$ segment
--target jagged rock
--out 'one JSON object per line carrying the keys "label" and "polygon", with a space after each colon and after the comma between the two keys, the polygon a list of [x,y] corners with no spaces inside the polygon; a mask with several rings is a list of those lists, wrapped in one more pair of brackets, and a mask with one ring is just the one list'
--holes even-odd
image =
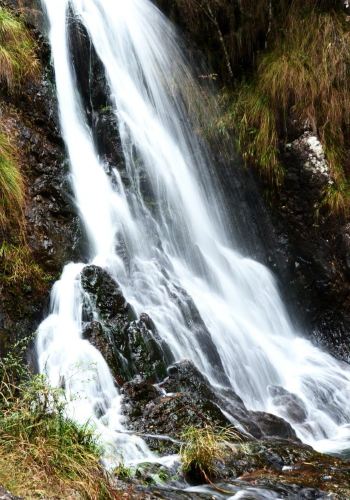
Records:
{"label": "jagged rock", "polygon": [[119,314],[125,315],[130,320],[136,319],[136,316],[131,307],[126,301],[119,286],[106,270],[94,265],[89,265],[84,268],[81,274],[81,281],[83,289],[87,292],[94,308],[102,320],[110,320],[114,318]]}
{"label": "jagged rock", "polygon": [[142,434],[150,448],[162,454],[170,454],[179,452],[181,434],[189,427],[203,427],[207,425],[218,427],[230,426],[230,422],[217,405],[211,401],[193,394],[185,393],[162,394],[160,390],[141,380],[137,379],[122,387],[125,395],[124,406],[124,413],[128,416],[129,424],[133,430]]}
{"label": "jagged rock", "polygon": [[279,438],[290,439],[294,441],[299,441],[297,437],[295,432],[289,423],[277,416],[263,412],[258,412],[250,412],[254,422],[260,429],[262,433],[262,436],[272,438]]}
{"label": "jagged rock", "polygon": [[[147,314],[141,314],[138,319],[131,306],[127,303],[119,286],[108,272],[97,266],[91,265],[84,268],[81,275],[82,288],[86,293],[87,298],[84,315],[88,320],[84,330],[84,335],[103,353],[113,372],[118,383],[122,383],[136,375],[140,375],[146,379],[154,381],[162,379],[166,374],[166,367],[171,360],[170,353],[160,338],[153,323]],[[97,323],[93,319],[93,313],[97,313],[99,319]]]}
{"label": "jagged rock", "polygon": [[[168,370],[169,376],[156,387],[138,377],[123,386],[124,400],[124,412],[127,416],[133,429],[144,434],[165,434],[177,442],[188,426],[202,427],[206,425],[211,425],[221,427],[237,425],[242,434],[252,438],[271,438],[275,437],[298,442],[298,438],[290,425],[280,417],[261,412],[248,411],[243,402],[231,389],[221,390],[212,387],[207,378],[199,372],[192,362],[185,360],[172,366]],[[155,438],[147,438],[151,447],[162,452],[178,451],[179,443]],[[228,418],[228,414],[234,417],[232,421]]]}
{"label": "jagged rock", "polygon": [[[167,392],[185,392],[194,393],[198,395],[202,398],[218,401],[218,396],[206,377],[200,372],[190,360],[184,360],[174,364],[167,369],[168,377],[159,385]],[[236,402],[240,405],[243,405],[243,401],[234,392],[229,390],[225,392],[225,396]]]}
{"label": "jagged rock", "polygon": [[279,417],[262,412],[254,412],[247,410],[242,400],[232,389],[228,388],[223,389],[217,388],[213,388],[207,378],[202,374],[198,370],[191,361],[186,360],[171,366],[168,370],[169,377],[159,386],[168,392],[183,392],[195,395],[213,402],[226,412],[230,414],[249,434],[257,438],[279,436],[277,437],[299,441],[292,427],[285,421]]}

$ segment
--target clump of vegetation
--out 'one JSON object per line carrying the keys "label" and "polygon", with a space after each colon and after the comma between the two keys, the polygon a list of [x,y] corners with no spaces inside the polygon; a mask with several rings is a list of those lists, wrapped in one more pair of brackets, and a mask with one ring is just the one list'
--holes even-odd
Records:
{"label": "clump of vegetation", "polygon": [[106,473],[100,463],[101,451],[91,430],[86,426],[80,426],[66,417],[64,394],[59,390],[50,388],[43,376],[31,376],[21,363],[25,342],[13,347],[12,352],[0,361],[0,484],[15,494],[27,498],[39,497],[52,498],[70,498],[109,499],[116,498],[116,494]]}
{"label": "clump of vegetation", "polygon": [[0,229],[4,229],[9,225],[10,221],[15,221],[17,226],[21,226],[24,200],[24,180],[19,168],[19,167],[15,148],[7,135],[8,134],[0,133],[0,217]]}
{"label": "clump of vegetation", "polygon": [[263,174],[273,185],[278,186],[282,183],[284,172],[279,157],[279,134],[275,114],[268,96],[260,91],[259,86],[255,84],[242,84],[239,89],[236,95],[232,96],[224,95],[223,100],[228,107],[224,115],[220,117],[218,124],[220,128],[225,131],[234,130],[239,151],[240,151],[245,162],[257,166]]}
{"label": "clump of vegetation", "polygon": [[183,433],[182,438],[183,443],[180,452],[182,467],[184,472],[207,482],[209,482],[217,476],[219,464],[223,462],[226,456],[234,450],[234,443],[242,441],[242,435],[232,427],[226,428],[216,428],[208,425],[203,428],[190,427]]}
{"label": "clump of vegetation", "polygon": [[120,480],[125,481],[127,481],[133,478],[135,474],[135,470],[125,465],[124,462],[120,462],[120,463],[116,468],[114,471],[115,476]]}
{"label": "clump of vegetation", "polygon": [[35,262],[33,258],[32,253],[25,241],[23,239],[17,244],[10,244],[5,241],[0,247],[1,277],[3,281],[14,284],[21,284],[26,283],[35,286],[37,290],[46,289],[45,285],[52,280],[52,276],[44,272],[40,265]]}
{"label": "clump of vegetation", "polygon": [[350,143],[349,139],[350,127],[350,24],[344,12],[335,8],[330,8],[330,2],[304,2],[294,1],[289,8],[279,31],[275,33],[267,51],[263,52],[258,61],[257,68],[250,81],[239,84],[223,118],[222,125],[235,130],[238,137],[238,145],[246,160],[257,164],[277,186],[284,176],[279,159],[279,141],[286,138],[288,127],[288,120],[291,116],[301,124],[305,124],[318,135],[324,147],[335,182],[325,194],[325,202],[334,212],[339,213],[346,211],[349,204],[349,182],[346,170],[346,158]]}
{"label": "clump of vegetation", "polygon": [[[0,86],[8,92],[15,92],[25,83],[38,77],[40,69],[39,61],[37,56],[38,48],[36,43],[30,32],[20,18],[16,16],[8,9],[0,6]],[[3,231],[11,226],[15,225],[17,230],[23,223],[23,208],[25,196],[25,182],[20,170],[20,164],[14,139],[9,134],[1,122],[0,127],[0,230]]]}
{"label": "clump of vegetation", "polygon": [[7,9],[0,6],[0,82],[7,87],[9,91],[14,91],[22,84],[29,79],[35,79],[38,75],[40,66],[37,56],[37,47],[35,41],[22,21]]}

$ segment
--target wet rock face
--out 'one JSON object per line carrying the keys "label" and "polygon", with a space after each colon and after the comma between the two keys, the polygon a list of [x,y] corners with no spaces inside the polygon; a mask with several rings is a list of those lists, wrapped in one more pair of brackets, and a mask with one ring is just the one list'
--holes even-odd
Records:
{"label": "wet rock face", "polygon": [[[133,430],[143,434],[162,435],[167,435],[170,439],[161,440],[155,437],[146,437],[151,448],[162,453],[177,452],[182,433],[190,426],[201,427],[208,425],[216,427],[225,427],[238,424],[247,436],[258,438],[266,437],[271,438],[276,437],[297,442],[298,440],[294,431],[288,423],[279,417],[261,412],[252,412],[247,410],[242,400],[230,389],[220,391],[212,387],[206,377],[202,375],[190,361],[185,360],[169,367],[168,372],[169,376],[156,387],[139,378],[128,383],[123,386],[124,397],[124,411]],[[233,424],[228,416],[233,417]]]}
{"label": "wet rock face", "polygon": [[147,314],[143,314],[138,318],[130,305],[126,301],[119,286],[107,272],[98,266],[91,265],[85,267],[81,275],[81,281],[82,287],[86,294],[84,317],[86,324],[84,330],[85,337],[102,352],[114,374],[117,382],[121,384],[134,376],[139,375],[153,382],[161,380],[166,375],[166,367],[172,358],[166,347],[160,338],[152,321]]}
{"label": "wet rock face", "polygon": [[167,392],[184,392],[190,394],[195,394],[201,398],[210,400],[223,410],[231,415],[248,433],[257,438],[275,436],[286,439],[298,440],[294,431],[290,425],[284,420],[276,416],[261,412],[254,412],[247,410],[241,398],[230,388],[221,389],[212,387],[207,378],[201,374],[191,361],[185,360],[168,368],[168,378],[159,386]]}
{"label": "wet rock face", "polygon": [[[0,285],[0,354],[14,341],[33,334],[43,318],[48,302],[50,288],[61,272],[64,265],[71,260],[83,260],[85,252],[85,236],[73,200],[73,195],[69,180],[69,172],[64,145],[59,130],[56,95],[51,73],[49,47],[38,35],[39,53],[43,69],[42,74],[37,82],[26,84],[19,92],[9,95],[3,87],[0,93],[0,107],[1,119],[4,127],[14,139],[26,187],[25,224],[25,238],[31,253],[33,263],[41,268],[41,282],[37,284],[2,281]],[[10,230],[0,236],[0,240],[12,244],[18,244],[18,235]]]}
{"label": "wet rock face", "polygon": [[139,378],[123,385],[124,401],[124,412],[128,418],[129,426],[135,431],[141,433],[151,449],[162,454],[170,454],[179,452],[181,434],[189,427],[203,427],[207,425],[212,425],[216,427],[230,426],[230,422],[217,405],[213,402],[194,393],[180,392],[166,394],[159,387],[155,387]]}
{"label": "wet rock face", "polygon": [[272,386],[268,389],[272,398],[274,406],[279,409],[279,413],[293,422],[297,424],[301,424],[307,420],[307,409],[304,403],[297,395],[290,393],[283,388],[279,386]]}
{"label": "wet rock face", "polygon": [[133,312],[131,307],[126,301],[119,286],[107,271],[97,266],[89,265],[84,268],[81,277],[82,288],[87,292],[95,310],[103,320],[111,320],[118,314],[126,314],[129,319],[136,319],[136,316]]}
{"label": "wet rock face", "polygon": [[116,168],[123,178],[125,167],[117,120],[114,111],[114,104],[110,97],[109,84],[105,72],[103,64],[99,58],[85,28],[80,22],[78,18],[71,11],[68,28],[72,59],[76,77],[77,87],[78,87],[88,123],[91,128],[96,147],[102,162],[104,162],[107,173],[111,174],[112,168]]}
{"label": "wet rock face", "polygon": [[282,287],[290,304],[293,315],[302,319],[302,326],[305,331],[311,332],[311,338],[336,356],[346,360],[350,359],[349,339],[350,321],[350,276],[348,264],[349,260],[349,228],[343,218],[330,215],[322,204],[325,189],[333,182],[323,149],[317,137],[311,132],[307,130],[302,132],[293,141],[287,144],[283,158],[286,171],[285,181],[281,189],[279,198],[272,210],[273,221],[278,235],[277,251],[285,256],[285,272],[282,272]]}

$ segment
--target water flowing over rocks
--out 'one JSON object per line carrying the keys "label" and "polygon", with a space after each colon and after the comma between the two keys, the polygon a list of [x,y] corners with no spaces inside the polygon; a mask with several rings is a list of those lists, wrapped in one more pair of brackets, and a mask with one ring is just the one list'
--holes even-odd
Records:
{"label": "water flowing over rocks", "polygon": [[[87,321],[84,330],[84,336],[103,353],[119,384],[137,375],[144,377],[151,381],[161,380],[166,375],[166,367],[171,359],[170,353],[160,338],[152,321],[147,314],[141,314],[139,320],[130,305],[126,301],[119,286],[104,269],[91,265],[84,268],[81,275],[82,288],[87,293],[84,316]],[[98,320],[92,319],[96,313]]]}
{"label": "water flowing over rocks", "polygon": [[[349,232],[348,218],[330,214],[324,206],[324,188],[332,182],[324,151],[319,150],[320,142],[314,129],[307,123],[301,123],[293,116],[288,116],[286,126],[288,138],[280,144],[282,166],[286,171],[285,181],[280,188],[279,196],[264,206],[271,217],[273,228],[263,225],[260,234],[263,241],[272,243],[266,248],[265,256],[256,255],[278,275],[280,287],[290,312],[303,331],[309,334],[314,343],[321,346],[347,362],[350,358],[349,342],[350,318]],[[211,22],[203,4],[202,13],[204,19],[200,23],[183,14],[182,3],[177,0],[157,0],[157,5],[182,29],[192,48],[194,61],[198,60],[197,45],[211,66],[218,74],[218,79],[226,81],[228,76],[222,47],[219,42],[217,28],[221,29],[224,38],[228,43],[240,35],[240,29],[244,30],[246,16],[237,14],[244,8],[244,1],[233,5],[228,0],[215,4],[215,18],[218,24]],[[269,199],[271,198],[271,186],[256,175],[256,181]],[[258,53],[269,45],[264,36],[259,36],[256,41]],[[349,2],[333,1],[333,7],[342,6],[349,12]],[[230,13],[237,24],[235,32],[230,32],[229,19]],[[237,65],[237,74],[244,73],[247,66]],[[255,205],[253,189],[248,205]],[[256,206],[257,214],[262,209]]]}
{"label": "water flowing over rocks", "polygon": [[[0,110],[2,123],[11,136],[15,138],[26,186],[25,227],[25,237],[33,262],[41,267],[42,278],[40,282],[23,284],[2,280],[0,284],[0,353],[6,351],[10,343],[33,334],[42,319],[43,311],[47,305],[49,289],[61,272],[63,264],[75,259],[80,260],[85,252],[83,231],[76,210],[69,178],[69,171],[63,142],[59,130],[56,94],[49,65],[50,54],[48,45],[37,33],[40,50],[39,56],[44,70],[37,82],[27,83],[20,93],[10,94],[2,87]],[[12,240],[11,231],[0,235],[0,243]]]}
{"label": "water flowing over rocks", "polygon": [[[123,386],[124,400],[124,411],[128,417],[132,429],[146,436],[146,440],[151,448],[162,453],[168,453],[178,451],[181,436],[188,427],[204,427],[208,425],[219,428],[231,426],[233,422],[241,431],[243,435],[258,438],[278,438],[289,439],[295,442],[299,441],[293,429],[287,422],[280,418],[263,412],[256,412],[248,411],[243,402],[231,389],[212,387],[206,377],[187,359],[168,368],[168,377],[162,382],[155,386],[139,377]],[[159,437],[147,436],[151,434]],[[164,440],[161,436],[168,436]]]}
{"label": "water flowing over rocks", "polygon": [[[249,498],[296,498],[304,499],[341,498],[318,490],[320,480],[333,485],[346,484],[349,472],[345,465],[336,459],[319,455],[300,443],[290,423],[301,425],[307,421],[307,407],[299,396],[276,384],[268,387],[269,395],[282,418],[265,412],[248,410],[242,399],[230,388],[217,345],[189,293],[176,283],[167,296],[182,314],[183,323],[205,352],[222,385],[214,385],[188,360],[173,364],[175,359],[150,316],[138,311],[126,300],[121,286],[108,270],[93,264],[84,267],[78,279],[83,296],[83,336],[102,354],[123,394],[123,410],[128,430],[142,436],[151,449],[164,454],[178,452],[182,433],[188,426],[203,427],[207,425],[227,427],[233,424],[249,439],[249,446],[240,454],[232,456],[222,465],[219,480],[230,482],[239,477],[241,482],[234,486],[233,494],[244,488]],[[344,260],[350,265],[350,228],[321,215],[317,224],[310,214],[326,183],[332,182],[324,155],[320,149],[317,137],[308,132],[304,132],[286,148],[285,157],[288,173],[277,214],[273,215],[279,243],[275,253],[271,249],[275,240],[267,241],[265,250],[258,250],[253,254],[277,270],[281,259],[287,261],[280,265],[280,276],[288,276],[292,300],[298,291],[297,301],[312,326],[314,337],[340,357],[348,358],[347,338],[348,274],[342,267]],[[46,289],[39,296],[30,290],[11,293],[6,288],[0,290],[0,338],[4,330],[8,338],[13,330],[20,337],[36,328],[47,300],[49,285],[68,261],[87,261],[89,252],[84,243],[86,237],[78,219],[69,178],[66,154],[58,128],[56,102],[51,74],[49,70],[41,83],[28,89],[23,99],[12,102],[9,96],[4,96],[9,124],[17,131],[21,147],[26,151],[26,172],[29,182],[26,212],[28,241],[36,259],[50,275]],[[103,66],[84,27],[73,15],[69,17],[69,33],[77,85],[82,98],[85,116],[104,168],[114,187],[118,186],[112,174],[116,167],[126,187],[130,185],[125,168],[117,123]],[[273,234],[261,200],[254,200],[259,190],[249,177],[249,203],[255,206],[240,225],[254,224],[253,247],[266,228]],[[214,490],[200,493],[141,488],[139,479],[140,498],[212,498]],[[140,192],[150,206],[154,201],[147,177],[140,175]],[[121,239],[118,243],[118,252],[128,266],[127,243]],[[240,205],[238,212],[246,212],[246,196],[238,199],[231,193],[233,206]],[[236,185],[237,190],[243,190],[246,178],[243,173]],[[48,47],[43,44],[43,62],[48,63]],[[13,305],[23,298],[21,312]],[[341,495],[347,499],[348,490],[343,489]],[[17,110],[18,117],[11,113],[11,106]],[[200,274],[206,266],[199,266],[196,270]],[[154,474],[149,470],[141,478]],[[260,214],[264,221],[259,228]]]}

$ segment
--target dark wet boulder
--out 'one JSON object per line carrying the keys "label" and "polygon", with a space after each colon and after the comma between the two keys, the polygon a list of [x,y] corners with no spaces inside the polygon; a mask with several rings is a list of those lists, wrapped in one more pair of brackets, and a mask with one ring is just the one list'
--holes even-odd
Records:
{"label": "dark wet boulder", "polygon": [[167,392],[182,392],[193,395],[199,398],[210,400],[232,417],[232,424],[241,427],[242,431],[255,438],[268,437],[276,437],[298,441],[298,439],[290,424],[281,418],[267,413],[249,411],[240,397],[229,387],[213,387],[207,378],[195,366],[190,360],[184,360],[168,368],[168,377],[159,385]]}
{"label": "dark wet boulder", "polygon": [[269,390],[274,406],[279,409],[279,413],[281,414],[290,421],[294,423],[302,423],[306,421],[307,417],[307,409],[305,403],[296,395],[289,392],[282,387],[278,386],[271,386]]}
{"label": "dark wet boulder", "polygon": [[263,436],[271,438],[280,438],[289,439],[295,441],[299,441],[294,430],[288,422],[278,416],[263,412],[255,412],[250,412],[251,417],[255,424],[259,427],[261,431]]}
{"label": "dark wet boulder", "polygon": [[[166,367],[172,361],[171,354],[159,336],[154,324],[147,314],[141,314],[138,319],[130,304],[126,300],[118,284],[107,271],[97,266],[89,265],[84,268],[81,274],[81,282],[85,295],[85,304],[83,316],[86,321],[84,335],[101,351],[113,372],[117,382],[121,384],[137,375],[154,382],[162,380],[166,374]],[[94,318],[97,314],[98,323]]]}
{"label": "dark wet boulder", "polygon": [[[218,399],[216,392],[209,382],[206,376],[203,375],[195,366],[191,360],[184,360],[183,361],[176,363],[169,367],[167,371],[168,377],[162,382],[161,387],[167,392],[192,392],[203,398],[214,400]],[[229,396],[239,404],[243,404],[243,401],[232,391]]]}
{"label": "dark wet boulder", "polygon": [[179,452],[183,432],[190,427],[202,428],[206,426],[219,427],[226,427],[230,425],[229,421],[217,405],[210,400],[202,399],[197,396],[184,393],[163,394],[149,384],[145,385],[143,381],[137,380],[122,388],[125,395],[124,406],[124,413],[128,416],[129,424],[133,430],[141,434],[151,449],[162,454],[170,454]]}
{"label": "dark wet boulder", "polygon": [[84,290],[88,295],[94,310],[98,313],[102,320],[110,320],[114,318],[119,314],[126,315],[128,319],[133,320],[137,318],[131,307],[126,301],[120,288],[116,281],[111,276],[108,272],[100,267],[93,265],[89,265],[84,268],[81,274],[81,283]]}
{"label": "dark wet boulder", "polygon": [[127,329],[127,333],[129,344],[129,350],[131,362],[135,372],[145,378],[151,380],[161,380],[166,374],[166,369],[167,365],[172,359],[171,353],[159,336],[149,316],[145,314],[141,314],[140,319],[130,323]]}
{"label": "dark wet boulder", "polygon": [[225,389],[212,386],[207,378],[187,359],[168,368],[168,377],[162,382],[155,386],[139,377],[124,385],[122,390],[124,394],[123,410],[132,429],[144,435],[165,435],[169,438],[147,437],[150,447],[158,452],[167,453],[178,451],[180,437],[188,427],[196,427],[201,428],[208,425],[214,428],[235,427],[244,440],[265,438],[270,439],[275,437],[282,439],[298,442],[298,438],[289,423],[279,417],[261,412],[253,412],[248,410],[241,399],[229,388]]}

